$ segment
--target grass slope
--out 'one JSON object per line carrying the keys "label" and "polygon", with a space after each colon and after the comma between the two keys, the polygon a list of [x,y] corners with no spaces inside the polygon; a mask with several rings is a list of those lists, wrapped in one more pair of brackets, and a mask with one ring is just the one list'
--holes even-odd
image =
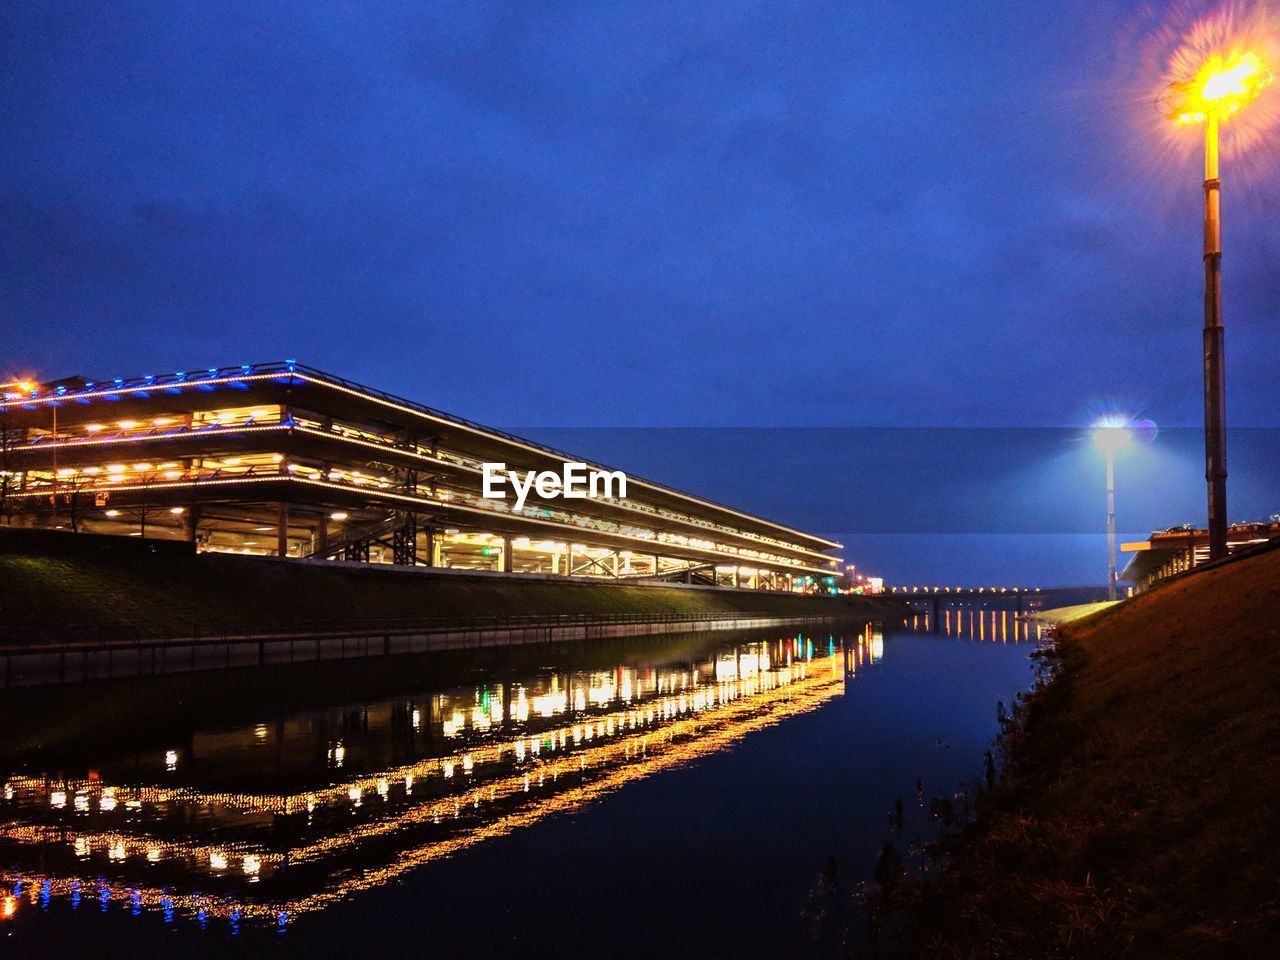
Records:
{"label": "grass slope", "polygon": [[1038,611],[1035,616],[1040,620],[1053,625],[1071,622],[1093,615],[1111,607],[1121,601],[1100,601],[1054,608]]}
{"label": "grass slope", "polygon": [[1121,957],[1208,958],[1280,956],[1280,605],[1280,551],[1273,551],[1172,582],[1102,613],[1061,627],[1059,678],[1031,698],[1024,711],[1025,727],[1008,735],[1006,773],[984,805],[976,824],[952,845],[950,864],[913,912],[905,954],[938,958],[1015,957]]}
{"label": "grass slope", "polygon": [[165,556],[126,551],[72,555],[0,554],[0,643],[93,639],[98,635],[185,636],[198,623],[204,635],[226,628],[234,631],[318,622],[390,618],[593,613],[697,613],[741,610],[782,614],[851,613],[868,608],[852,601],[761,592],[630,585],[604,582],[563,582],[431,574],[382,568],[365,569],[221,555]]}

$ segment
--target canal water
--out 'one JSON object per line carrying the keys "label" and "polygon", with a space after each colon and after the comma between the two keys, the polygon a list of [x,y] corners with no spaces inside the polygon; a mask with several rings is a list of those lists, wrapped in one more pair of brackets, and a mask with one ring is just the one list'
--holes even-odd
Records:
{"label": "canal water", "polygon": [[[1036,630],[1007,611],[953,611],[943,623],[858,624],[829,631],[690,638],[685,645],[585,647],[544,666],[492,669],[375,699],[247,718],[241,723],[113,732],[109,746],[22,761],[0,759],[0,953],[27,956],[309,955],[538,956],[548,955],[807,956],[834,935],[889,839],[905,853],[940,829],[930,814],[933,798],[955,798],[981,776],[984,754],[998,730],[997,704],[1030,687]],[[901,827],[890,818],[897,799],[904,805]],[[835,887],[819,880],[834,869]]]}

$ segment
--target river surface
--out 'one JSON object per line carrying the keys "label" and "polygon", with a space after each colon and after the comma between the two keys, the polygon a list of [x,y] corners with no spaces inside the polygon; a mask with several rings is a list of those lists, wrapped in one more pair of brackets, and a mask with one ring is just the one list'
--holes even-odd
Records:
{"label": "river surface", "polygon": [[[953,612],[935,633],[923,622],[689,639],[685,645],[592,647],[516,673],[496,669],[378,699],[249,718],[239,724],[113,733],[109,746],[22,762],[0,760],[0,953],[24,956],[346,955],[469,956],[805,956],[831,920],[831,888],[818,880],[829,863],[836,868],[839,913],[870,874],[887,839],[904,851],[938,833],[929,803],[973,787],[998,726],[997,704],[1030,687],[1036,631],[1007,612]],[[895,828],[889,814],[901,798],[905,823]]]}

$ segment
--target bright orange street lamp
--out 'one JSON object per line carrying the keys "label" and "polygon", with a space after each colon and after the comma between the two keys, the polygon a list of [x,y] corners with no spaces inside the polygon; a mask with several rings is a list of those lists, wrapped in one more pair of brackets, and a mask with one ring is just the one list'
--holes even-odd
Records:
{"label": "bright orange street lamp", "polygon": [[1219,129],[1271,84],[1273,77],[1256,53],[1234,51],[1228,55],[1211,55],[1192,79],[1171,85],[1170,119],[1183,125],[1203,123],[1205,128],[1204,223],[1204,264],[1205,278],[1203,350],[1206,469],[1208,493],[1208,521],[1211,559],[1218,559],[1227,555],[1224,340],[1222,319],[1220,187],[1219,170]]}

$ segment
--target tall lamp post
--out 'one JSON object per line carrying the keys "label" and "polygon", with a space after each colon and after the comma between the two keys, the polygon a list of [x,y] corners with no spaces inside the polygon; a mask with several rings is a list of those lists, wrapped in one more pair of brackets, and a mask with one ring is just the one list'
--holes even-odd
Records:
{"label": "tall lamp post", "polygon": [[1171,120],[1184,125],[1203,123],[1205,131],[1204,166],[1204,222],[1203,255],[1205,280],[1204,297],[1203,362],[1206,470],[1210,559],[1226,557],[1227,551],[1224,338],[1222,318],[1219,128],[1270,85],[1273,78],[1255,53],[1234,53],[1211,56],[1191,80],[1172,85]]}
{"label": "tall lamp post", "polygon": [[1129,445],[1132,439],[1132,433],[1127,418],[1105,418],[1094,425],[1093,436],[1095,444],[1105,455],[1106,467],[1106,495],[1108,570],[1107,587],[1109,600],[1115,600],[1117,591],[1117,567],[1115,509],[1115,473],[1114,464],[1116,452]]}

